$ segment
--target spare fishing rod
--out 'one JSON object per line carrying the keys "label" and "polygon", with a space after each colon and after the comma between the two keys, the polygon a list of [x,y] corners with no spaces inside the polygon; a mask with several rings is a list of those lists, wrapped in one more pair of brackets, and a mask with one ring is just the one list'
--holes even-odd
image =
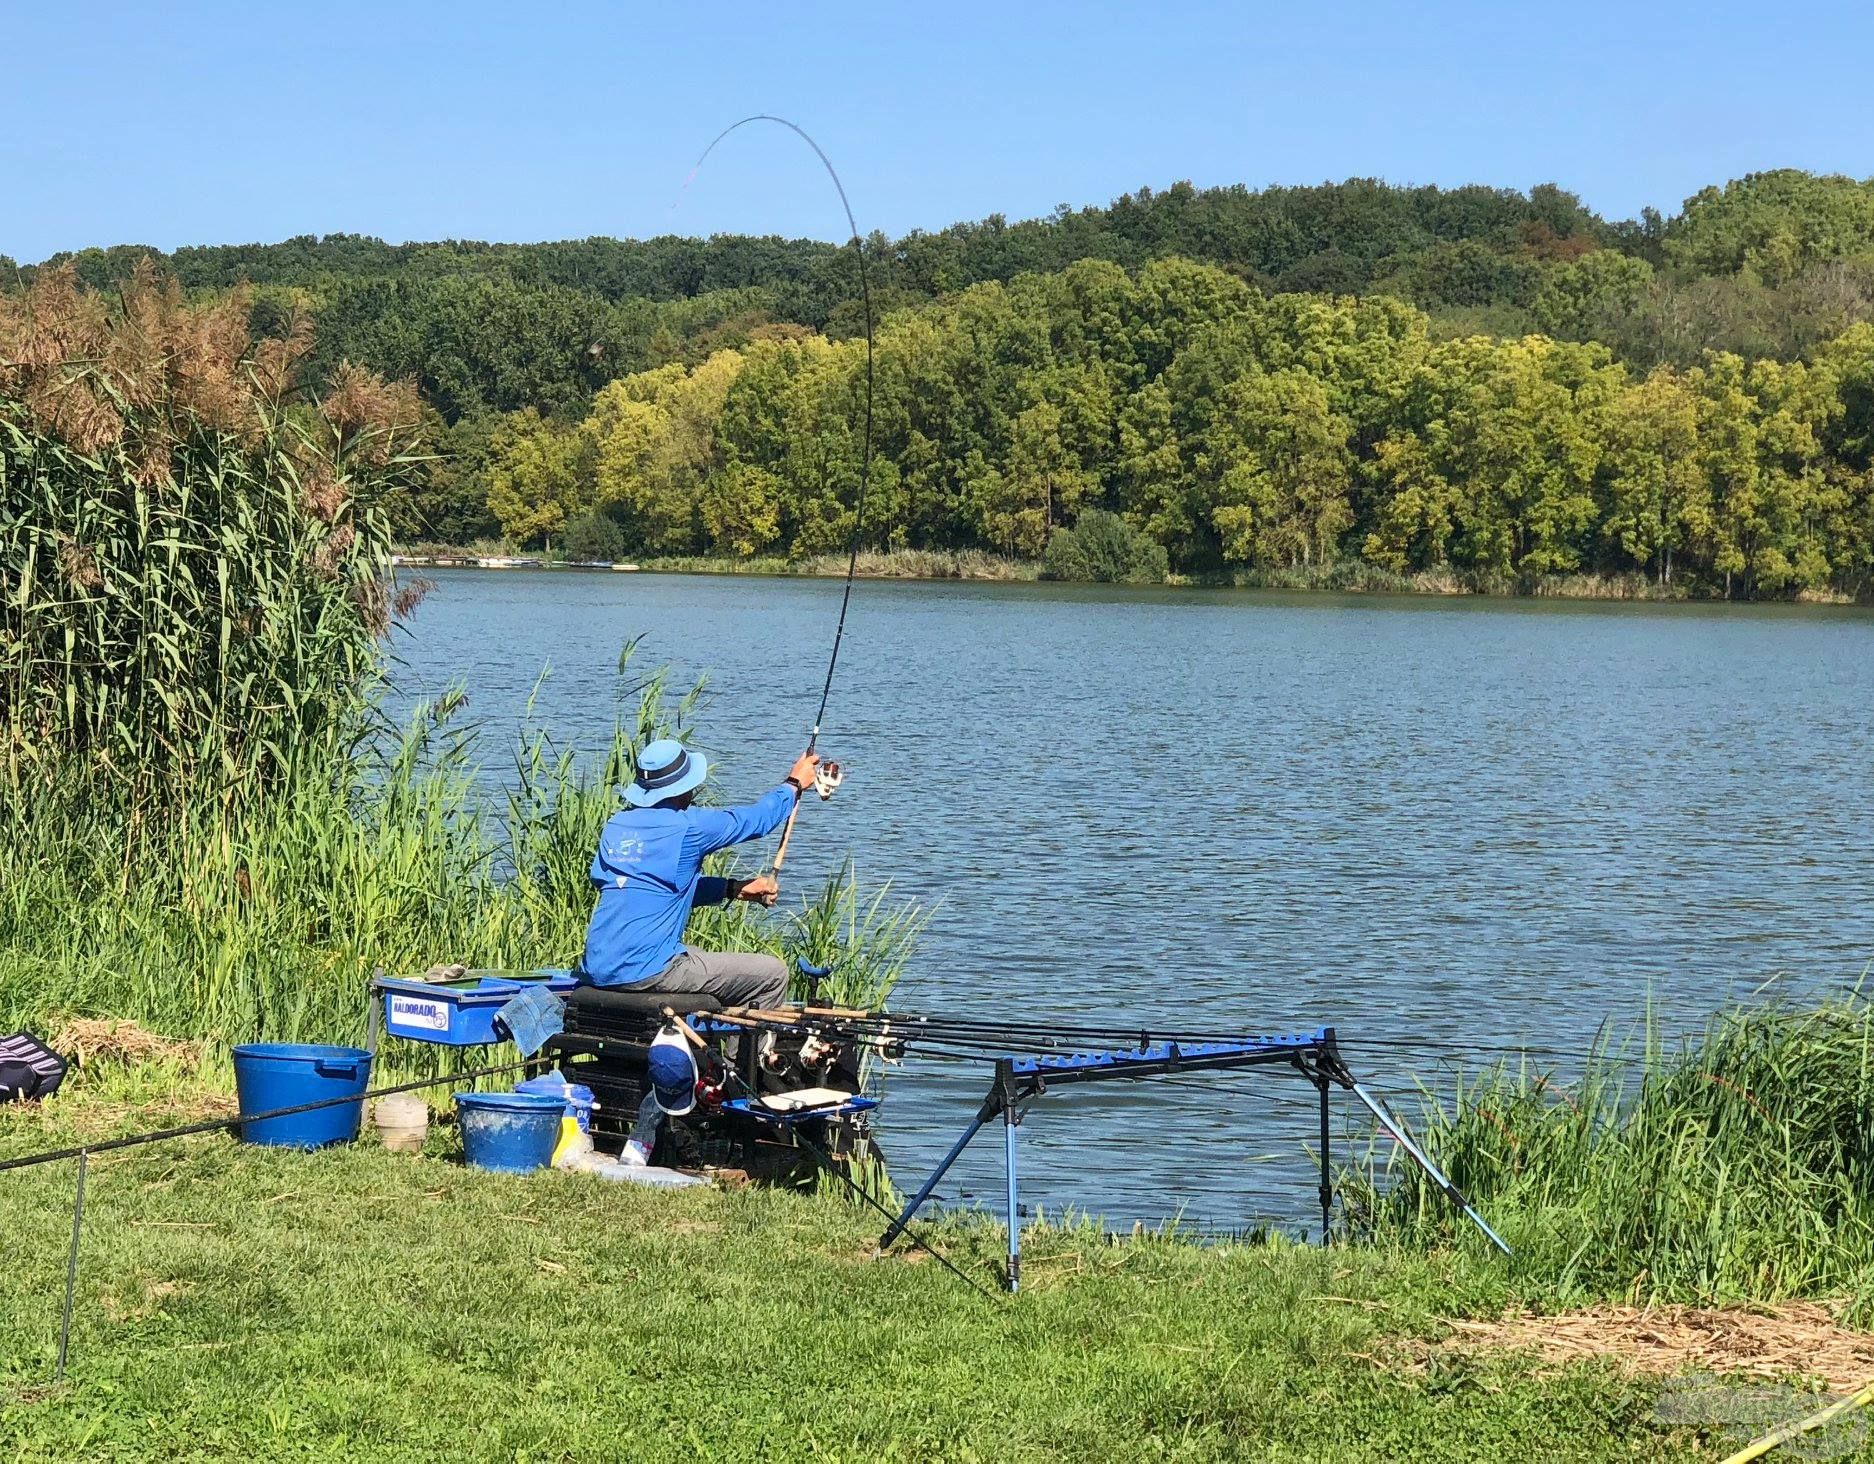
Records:
{"label": "spare fishing rod", "polygon": [[[811,135],[793,121],[773,114],[754,114],[734,122],[713,139],[698,158],[689,175],[691,181],[720,143],[743,127],[758,123],[772,123],[789,129],[812,149],[834,185],[843,209],[857,262],[865,342],[864,408],[861,467],[847,567],[833,642],[820,698],[804,753],[815,754],[838,664],[856,573],[856,565],[863,535],[873,452],[875,373],[875,352],[873,310],[863,241],[843,183],[825,151]],[[826,761],[813,786],[822,800],[829,799],[843,777],[839,764]],[[769,869],[777,875],[783,867],[798,811],[798,799],[785,823]]]}
{"label": "spare fishing rod", "polygon": [[[867,1012],[809,1007],[736,1013],[736,1020],[779,1029],[807,1029],[871,1035],[889,1034],[899,1040],[921,1043],[931,1040],[952,1044],[1071,1046],[1081,1042],[1109,1046],[1130,1041],[1142,1047],[1158,1042],[1192,1044],[1241,1041],[1248,1035],[1243,1028],[1201,1028],[1156,1024],[1055,1022],[1014,1018],[975,1018],[934,1013]],[[1382,1037],[1356,1038],[1355,1045],[1435,1054],[1522,1055],[1592,1061],[1594,1051],[1524,1045],[1469,1043],[1436,1038]]]}
{"label": "spare fishing rod", "polygon": [[[1013,1083],[1017,1073],[1010,1049],[1031,1051],[1040,1046],[1067,1045],[1067,1054],[1034,1059],[1020,1075],[1031,1097],[1046,1092],[1051,1084],[1130,1076],[1166,1076],[1188,1064],[1192,1071],[1269,1059],[1247,1054],[1247,1049],[1292,1043],[1295,1039],[1237,1036],[1210,1040],[1161,1034],[1155,1039],[1135,1029],[1117,1035],[1122,1045],[1101,1050],[1082,1034],[1064,1040],[1061,1031],[1020,1033],[967,1019],[949,1019],[953,1025],[835,1009],[814,1013],[754,1009],[747,1013],[725,1013],[717,1019],[757,1029],[811,1031],[836,1035],[861,1047],[886,1043],[901,1052],[915,1042],[918,1053],[997,1063],[997,1084],[974,1120],[880,1242],[881,1251],[896,1236],[977,1131],[998,1112],[1004,1113],[1010,1156],[1010,1231],[1014,1232],[1013,1127],[1021,1120]],[[1458,1187],[1411,1136],[1403,1122],[1346,1067],[1333,1029],[1323,1029],[1312,1065],[1296,1059],[1301,1071],[1319,1088],[1324,1167],[1328,1132],[1327,1090],[1335,1084],[1357,1099],[1427,1178],[1505,1256],[1512,1250]],[[1329,1181],[1323,1168],[1324,1234]],[[1016,1255],[1012,1240],[1010,1277],[1012,1290]]]}

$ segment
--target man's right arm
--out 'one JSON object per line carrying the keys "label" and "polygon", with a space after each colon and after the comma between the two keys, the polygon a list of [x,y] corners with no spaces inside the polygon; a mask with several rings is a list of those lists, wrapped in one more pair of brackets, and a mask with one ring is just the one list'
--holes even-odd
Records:
{"label": "man's right arm", "polygon": [[783,784],[750,805],[730,809],[694,808],[689,810],[691,837],[700,843],[699,853],[705,855],[730,846],[761,838],[780,826],[794,807],[798,794],[792,784]]}
{"label": "man's right arm", "polygon": [[765,836],[785,822],[800,796],[812,783],[820,759],[812,754],[804,754],[795,764],[784,783],[754,803],[738,809],[689,809],[691,837],[699,841],[702,855]]}

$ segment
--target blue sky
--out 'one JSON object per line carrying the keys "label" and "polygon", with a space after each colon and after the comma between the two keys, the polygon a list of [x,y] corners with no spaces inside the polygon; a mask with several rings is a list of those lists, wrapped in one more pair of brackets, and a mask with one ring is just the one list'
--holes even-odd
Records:
{"label": "blue sky", "polygon": [[1304,183],[1364,174],[1413,183],[1564,184],[1611,218],[1654,204],[1670,213],[1697,186],[1775,165],[1874,175],[1874,107],[1864,86],[1874,9],[1862,4],[1473,3],[1244,5],[1063,3],[1041,0],[916,5],[521,3],[72,3],[0,0],[0,251],[24,262],[86,244],[243,242],[322,232],[512,240],[723,231],[842,236],[837,203],[806,149],[778,129],[744,130],[683,190],[695,154],[728,121],[763,109],[791,116],[819,138],[843,173],[862,227],[898,233],[999,212],[1015,218],[1107,199],[1143,184]]}

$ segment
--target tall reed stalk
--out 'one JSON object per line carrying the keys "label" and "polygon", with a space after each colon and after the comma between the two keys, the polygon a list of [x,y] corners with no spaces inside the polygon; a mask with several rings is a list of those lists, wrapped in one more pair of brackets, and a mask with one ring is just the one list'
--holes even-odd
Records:
{"label": "tall reed stalk", "polygon": [[[588,863],[639,745],[690,718],[702,687],[671,697],[660,673],[638,686],[608,745],[584,759],[537,731],[520,738],[505,795],[489,799],[478,786],[479,736],[458,721],[459,694],[419,709],[401,729],[381,725],[382,636],[413,599],[391,582],[388,503],[419,459],[415,392],[345,366],[318,393],[297,374],[311,335],[303,319],[270,340],[253,337],[243,291],[200,306],[143,266],[116,296],[79,291],[70,270],[45,270],[24,295],[0,294],[0,908],[0,1028],[50,1025],[67,1016],[125,1017],[214,1046],[255,1039],[339,1041],[363,1035],[370,972],[422,970],[440,961],[509,969],[574,963],[592,903]],[[789,918],[756,921],[745,908],[705,913],[691,938],[786,953],[798,947],[839,966],[839,992],[879,1001],[903,963],[915,917],[862,900],[845,877]]]}
{"label": "tall reed stalk", "polygon": [[[1669,1049],[1650,1027],[1635,1053],[1604,1049],[1570,1082],[1529,1067],[1497,1067],[1423,1100],[1423,1139],[1429,1151],[1516,1248],[1515,1270],[1568,1294],[1656,1296],[1697,1301],[1805,1295],[1851,1295],[1864,1311],[1874,1300],[1874,1011],[1859,990],[1811,1008],[1780,1006],[1734,1009],[1717,1016],[1699,1038]],[[1395,1162],[1390,1187],[1358,1172],[1348,1177],[1356,1230],[1440,1245],[1458,1238],[1464,1224],[1416,1172]]]}
{"label": "tall reed stalk", "polygon": [[195,797],[198,774],[214,778],[219,798],[257,797],[286,777],[297,759],[326,760],[355,732],[361,690],[377,663],[378,640],[395,609],[386,505],[418,461],[415,392],[346,367],[320,396],[296,376],[311,335],[304,320],[275,340],[251,336],[244,292],[198,307],[146,266],[115,297],[78,291],[68,270],[46,271],[23,296],[0,295],[0,715],[8,787],[89,767],[103,796],[142,804],[148,817],[167,818],[179,778]]}

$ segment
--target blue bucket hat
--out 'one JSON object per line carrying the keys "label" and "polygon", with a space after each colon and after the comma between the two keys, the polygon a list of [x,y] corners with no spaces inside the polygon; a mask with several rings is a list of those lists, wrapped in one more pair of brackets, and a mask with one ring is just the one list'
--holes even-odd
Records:
{"label": "blue bucket hat", "polygon": [[658,1106],[666,1115],[679,1116],[689,1113],[695,1105],[698,1070],[690,1045],[682,1035],[667,1024],[651,1043],[647,1063],[648,1074]]}
{"label": "blue bucket hat", "polygon": [[675,739],[660,739],[649,744],[636,755],[636,778],[625,790],[625,799],[631,806],[642,808],[691,792],[700,787],[707,778],[708,765],[704,755],[688,750]]}

